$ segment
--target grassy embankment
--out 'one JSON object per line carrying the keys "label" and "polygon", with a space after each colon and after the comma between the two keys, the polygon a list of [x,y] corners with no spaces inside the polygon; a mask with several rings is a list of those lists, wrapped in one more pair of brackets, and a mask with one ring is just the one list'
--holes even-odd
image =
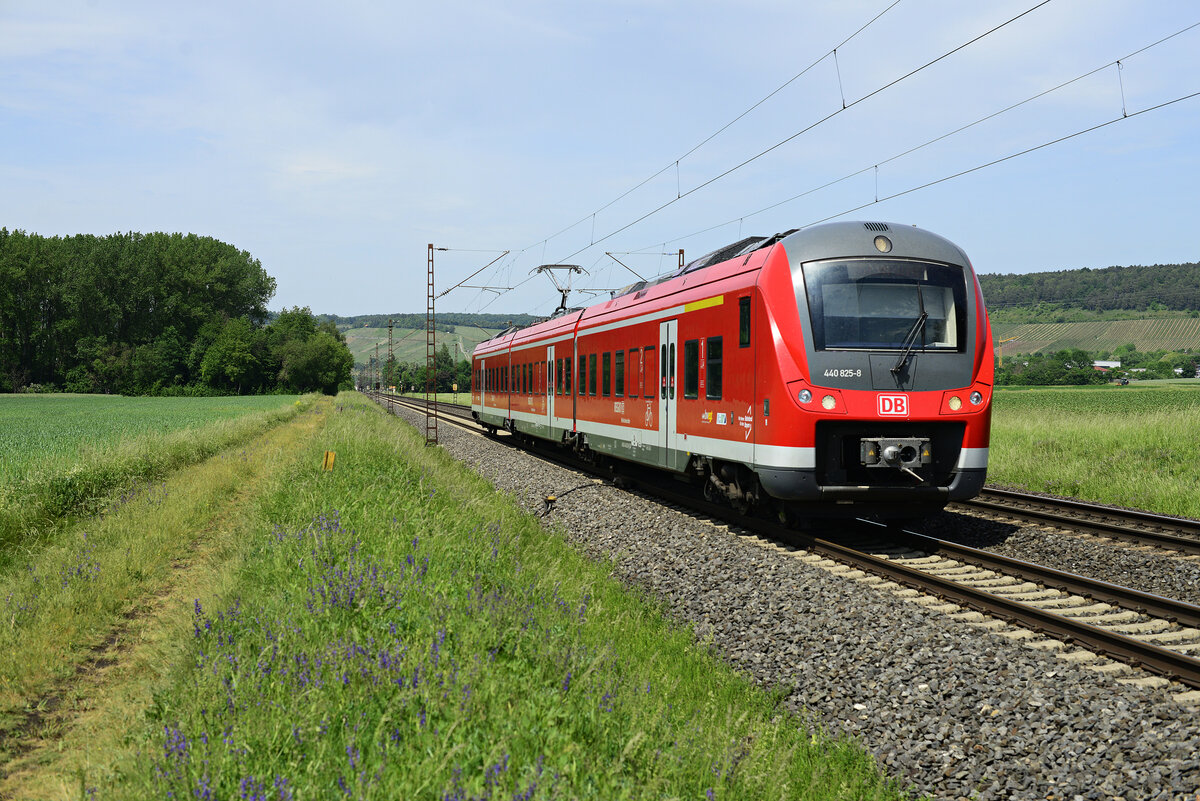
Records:
{"label": "grassy embankment", "polygon": [[[777,707],[777,700],[711,657],[685,630],[667,622],[653,605],[610,578],[608,565],[592,563],[439,449],[424,448],[420,434],[355,395],[342,395],[319,433],[294,441],[289,455],[259,467],[261,493],[219,535],[227,572],[210,586],[191,581],[189,607],[166,615],[155,653],[158,665],[175,665],[168,673],[146,671],[132,678],[139,692],[96,691],[96,697],[134,699],[96,713],[86,741],[67,727],[50,762],[32,770],[25,787],[47,788],[46,774],[77,777],[74,793],[97,788],[97,797],[444,798],[896,798],[859,749],[812,732]],[[321,473],[321,453],[336,450],[335,470]],[[145,722],[135,699],[153,697]]]}
{"label": "grassy embankment", "polygon": [[1200,519],[1200,496],[1196,491],[1200,473],[1196,466],[1195,443],[1200,441],[1200,389],[1193,383],[1170,381],[1147,386],[1109,386],[1086,388],[1001,388],[994,395],[988,482]]}
{"label": "grassy embankment", "polygon": [[295,396],[265,396],[234,398],[124,398],[119,396],[7,395],[0,397],[0,539],[0,565],[6,564],[15,547],[28,547],[70,515],[95,513],[108,501],[110,493],[160,479],[172,471],[243,443],[295,415],[300,403]]}

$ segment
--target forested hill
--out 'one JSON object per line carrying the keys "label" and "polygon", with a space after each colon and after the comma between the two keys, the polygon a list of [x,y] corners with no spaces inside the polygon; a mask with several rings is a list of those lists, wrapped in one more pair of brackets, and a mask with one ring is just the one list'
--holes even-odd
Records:
{"label": "forested hill", "polygon": [[1200,310],[1200,263],[1115,267],[1020,274],[978,274],[986,303],[990,310],[1051,304],[1095,311],[1126,310]]}

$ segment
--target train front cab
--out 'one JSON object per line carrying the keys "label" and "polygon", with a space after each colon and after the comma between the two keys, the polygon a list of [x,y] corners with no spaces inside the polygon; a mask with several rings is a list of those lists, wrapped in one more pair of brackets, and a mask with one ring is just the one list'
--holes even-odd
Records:
{"label": "train front cab", "polygon": [[892,517],[920,516],[978,494],[986,478],[993,368],[990,329],[977,281],[964,253],[949,241],[920,229],[877,223],[836,223],[805,230],[784,238],[759,279],[769,321],[762,346],[775,357],[759,360],[779,369],[760,372],[759,388],[765,425],[756,430],[756,471],[768,495],[831,514],[876,514]]}

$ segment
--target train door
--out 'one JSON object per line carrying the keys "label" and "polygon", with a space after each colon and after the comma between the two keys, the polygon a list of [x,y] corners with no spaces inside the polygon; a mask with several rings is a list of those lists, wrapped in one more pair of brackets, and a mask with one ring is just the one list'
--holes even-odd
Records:
{"label": "train door", "polygon": [[555,349],[552,345],[547,348],[545,365],[546,371],[544,384],[546,417],[547,428],[552,430],[554,425],[555,379]]}
{"label": "train door", "polygon": [[660,322],[659,373],[659,429],[662,452],[659,463],[669,468],[674,467],[674,452],[676,448],[676,378],[677,320]]}
{"label": "train door", "polygon": [[481,359],[479,363],[480,369],[479,392],[480,390],[480,407],[484,409],[487,405],[487,390],[488,388],[486,379],[487,373],[487,363],[486,359]]}

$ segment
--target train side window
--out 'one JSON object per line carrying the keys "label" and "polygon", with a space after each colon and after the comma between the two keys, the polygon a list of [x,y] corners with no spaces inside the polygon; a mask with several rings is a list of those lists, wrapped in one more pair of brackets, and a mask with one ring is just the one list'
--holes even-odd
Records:
{"label": "train side window", "polygon": [[676,345],[671,342],[669,354],[670,366],[668,377],[668,393],[669,399],[675,399],[676,383]]}
{"label": "train side window", "polygon": [[526,394],[532,395],[535,391],[535,364],[531,362],[526,364]]}
{"label": "train side window", "polygon": [[668,368],[667,347],[664,343],[661,347],[661,352],[660,365],[661,369],[660,386],[660,399],[667,399],[667,372]]}
{"label": "train side window", "polygon": [[572,359],[568,357],[563,359],[564,395],[570,395],[572,390]]}
{"label": "train side window", "polygon": [[555,360],[555,395],[562,395],[563,378],[562,374],[563,368],[563,360],[560,358]]}
{"label": "train side window", "polygon": [[614,383],[615,381],[614,393],[615,397],[624,397],[625,392],[625,352],[621,350],[615,353],[614,360]]}
{"label": "train side window", "polygon": [[642,366],[642,352],[640,348],[631,348],[628,353],[628,366],[627,393],[629,397],[634,398],[638,397],[640,393],[640,378]]}
{"label": "train side window", "polygon": [[684,371],[683,388],[683,399],[698,399],[699,375],[699,340],[689,340],[684,342],[683,355],[683,367]]}
{"label": "train side window", "polygon": [[586,396],[587,378],[587,357],[580,355],[578,366],[578,378],[577,391],[579,396]]}
{"label": "train side window", "polygon": [[706,399],[717,400],[722,399],[723,359],[723,337],[717,336],[707,338],[706,345],[706,390],[705,395]]}
{"label": "train side window", "polygon": [[610,396],[612,380],[611,376],[612,360],[612,355],[609,351],[602,354],[602,376],[601,380],[602,388],[602,395],[606,397]]}
{"label": "train side window", "polygon": [[751,338],[751,297],[743,297],[739,299],[739,348],[749,347]]}
{"label": "train side window", "polygon": [[593,396],[597,395],[597,358],[596,354],[589,354],[588,359],[588,392],[589,396]]}
{"label": "train side window", "polygon": [[[653,346],[645,346],[643,353],[643,360],[640,380],[641,384],[641,393],[643,397],[652,398],[655,396],[653,385],[654,378],[657,374],[655,360],[656,348]],[[647,376],[649,376],[649,387],[647,387]]]}

